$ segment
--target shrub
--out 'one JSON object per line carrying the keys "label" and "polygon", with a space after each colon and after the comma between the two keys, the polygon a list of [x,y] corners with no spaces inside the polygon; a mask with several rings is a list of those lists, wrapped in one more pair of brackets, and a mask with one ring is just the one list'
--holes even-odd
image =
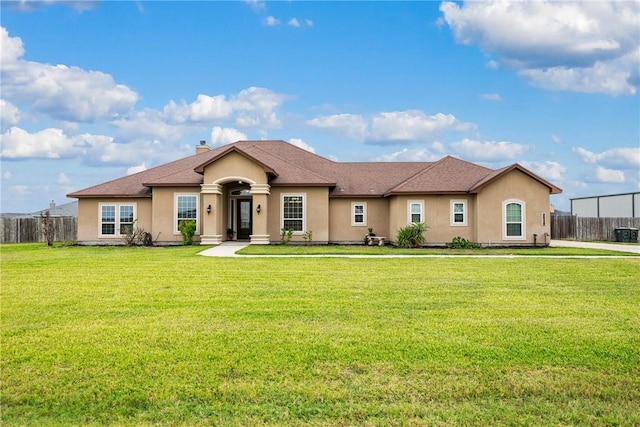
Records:
{"label": "shrub", "polygon": [[288,244],[291,240],[293,233],[293,229],[288,229],[282,228],[281,231],[281,244],[286,245],[284,244]]}
{"label": "shrub", "polygon": [[448,248],[457,249],[477,249],[481,247],[478,243],[472,242],[468,240],[458,236],[452,239],[452,242],[446,244]]}
{"label": "shrub", "polygon": [[193,220],[184,220],[179,222],[179,230],[182,235],[183,239],[183,245],[193,245],[193,237],[195,233],[196,227],[196,222]]}
{"label": "shrub", "polygon": [[305,242],[305,244],[309,244],[312,242],[313,238],[313,231],[311,230],[305,231],[303,238]]}
{"label": "shrub", "polygon": [[412,248],[417,247],[424,243],[425,239],[424,234],[429,227],[422,222],[411,224],[398,230],[396,241],[398,245],[403,248]]}

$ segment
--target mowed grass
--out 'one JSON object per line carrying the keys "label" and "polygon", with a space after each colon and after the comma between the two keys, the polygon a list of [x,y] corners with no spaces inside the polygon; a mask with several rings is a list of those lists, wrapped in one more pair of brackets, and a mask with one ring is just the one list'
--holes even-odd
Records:
{"label": "mowed grass", "polygon": [[101,248],[6,245],[1,247],[2,425],[605,425],[639,425],[640,413],[640,260],[636,257],[604,259],[494,258],[212,258],[195,256],[201,248]]}

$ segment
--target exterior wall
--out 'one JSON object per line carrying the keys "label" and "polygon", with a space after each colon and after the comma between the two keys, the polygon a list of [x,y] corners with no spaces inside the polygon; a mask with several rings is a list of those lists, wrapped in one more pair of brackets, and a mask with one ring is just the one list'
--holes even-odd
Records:
{"label": "exterior wall", "polygon": [[[333,242],[350,243],[362,243],[366,234],[368,234],[368,228],[372,227],[375,234],[389,239],[393,237],[389,233],[389,200],[384,198],[362,198],[364,199],[331,198],[329,201],[329,241]],[[360,203],[364,204],[366,208],[364,225],[354,225],[352,221],[353,213],[352,203]]]}
{"label": "exterior wall", "polygon": [[305,231],[313,231],[313,243],[327,243],[329,240],[329,208],[328,187],[271,187],[268,205],[268,211],[267,226],[270,242],[279,242],[281,238],[282,218],[282,196],[286,194],[296,195],[305,195],[305,201],[303,206],[305,223],[304,221],[304,231],[294,233],[291,240],[293,242],[304,242],[303,236]]}
{"label": "exterior wall", "polygon": [[632,193],[618,194],[581,198],[571,199],[571,214],[581,217],[623,218],[640,217],[640,192]]}
{"label": "exterior wall", "polygon": [[203,209],[203,199],[200,193],[200,187],[154,187],[153,192],[152,214],[153,222],[153,226],[152,237],[156,239],[158,244],[180,244],[182,241],[182,235],[176,229],[176,197],[179,193],[180,195],[193,194],[198,196],[197,210],[197,224],[196,233],[193,238],[194,243],[199,242],[202,228],[203,218],[203,212],[206,216],[205,206]]}
{"label": "exterior wall", "polygon": [[243,155],[233,152],[224,156],[205,168],[204,175],[204,184],[210,184],[218,181],[221,179],[229,178],[229,181],[242,179],[259,183],[267,184],[267,178],[263,168]]}
{"label": "exterior wall", "polygon": [[[462,237],[471,241],[476,241],[476,224],[474,219],[476,214],[476,200],[475,195],[466,194],[460,195],[442,195],[427,194],[423,195],[411,195],[393,196],[390,202],[390,215],[389,226],[390,240],[395,241],[398,230],[410,224],[409,207],[409,202],[421,202],[423,207],[423,222],[429,227],[425,235],[426,245],[442,245],[451,241],[455,237]],[[452,225],[452,205],[453,201],[465,203],[466,225]]]}
{"label": "exterior wall", "polygon": [[101,199],[85,198],[78,199],[78,242],[82,244],[120,244],[124,243],[120,236],[104,238],[100,236],[100,204],[131,204],[135,205],[135,212],[136,226],[143,228],[153,235],[152,214],[152,202],[151,198],[105,198]]}
{"label": "exterior wall", "polygon": [[[524,173],[514,169],[508,174],[486,186],[477,196],[477,242],[484,245],[534,245],[534,239],[533,235],[537,233],[537,244],[543,244],[545,240],[545,232],[547,244],[550,238],[550,193],[549,188],[534,180]],[[524,205],[524,234],[523,238],[505,238],[504,227],[504,202],[509,200],[520,200]]]}

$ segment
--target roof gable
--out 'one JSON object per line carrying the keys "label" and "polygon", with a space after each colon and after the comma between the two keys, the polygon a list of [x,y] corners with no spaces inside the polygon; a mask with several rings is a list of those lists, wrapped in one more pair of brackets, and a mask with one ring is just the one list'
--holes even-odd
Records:
{"label": "roof gable", "polygon": [[563,191],[558,187],[545,180],[517,163],[512,165],[493,171],[481,180],[476,183],[470,190],[470,192],[477,193],[481,191],[485,187],[496,180],[514,170],[517,170],[525,174],[549,188],[551,194],[559,194]]}

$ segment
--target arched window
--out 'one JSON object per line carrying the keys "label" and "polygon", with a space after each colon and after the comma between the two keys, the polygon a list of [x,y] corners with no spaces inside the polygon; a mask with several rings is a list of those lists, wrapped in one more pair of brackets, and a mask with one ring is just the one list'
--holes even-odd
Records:
{"label": "arched window", "polygon": [[524,202],[516,200],[508,200],[503,203],[504,235],[504,239],[521,239],[525,237],[524,206]]}

